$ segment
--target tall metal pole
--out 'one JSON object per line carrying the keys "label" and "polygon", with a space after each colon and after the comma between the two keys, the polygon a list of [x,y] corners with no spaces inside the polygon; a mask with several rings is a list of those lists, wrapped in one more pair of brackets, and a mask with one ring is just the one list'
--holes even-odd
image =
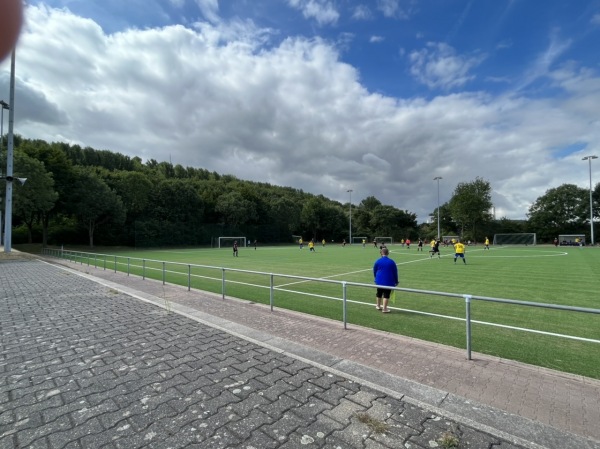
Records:
{"label": "tall metal pole", "polygon": [[440,217],[440,198],[439,183],[441,179],[443,179],[444,178],[438,176],[433,179],[437,181],[437,239],[441,238]]}
{"label": "tall metal pole", "polygon": [[[10,109],[9,105],[3,100],[0,100],[0,159],[2,155],[3,145],[3,123],[4,123],[3,119],[4,109]],[[3,221],[2,216],[3,216],[1,208],[2,202],[0,198],[0,247],[3,243]],[[0,170],[0,177],[2,174]]]}
{"label": "tall metal pole", "polygon": [[589,190],[590,212],[590,221],[591,241],[591,245],[594,246],[594,216],[593,212],[592,179],[591,163],[593,159],[597,159],[598,157],[594,155],[583,157],[582,160],[588,160],[589,166]]}
{"label": "tall metal pole", "polygon": [[5,223],[4,253],[10,253],[12,248],[12,189],[13,185],[12,181],[13,173],[13,151],[14,141],[13,136],[14,114],[15,77],[15,50],[13,49],[11,57],[10,91],[9,102],[11,106],[9,110],[8,142],[7,151],[6,185]]}
{"label": "tall metal pole", "polygon": [[350,189],[346,191],[348,192],[350,196],[349,203],[349,244],[352,244],[352,205],[351,194],[353,191],[354,190]]}

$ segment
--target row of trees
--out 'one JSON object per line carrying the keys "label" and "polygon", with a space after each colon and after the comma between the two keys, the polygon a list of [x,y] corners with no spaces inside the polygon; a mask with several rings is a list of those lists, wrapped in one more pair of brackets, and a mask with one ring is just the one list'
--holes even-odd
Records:
{"label": "row of trees", "polygon": [[[266,243],[290,242],[292,234],[310,238],[340,241],[348,236],[349,205],[291,188],[240,180],[233,176],[152,160],[143,163],[140,158],[66,144],[24,139],[14,136],[14,173],[29,178],[24,187],[15,183],[13,209],[13,243],[72,244],[142,246],[209,245],[216,236],[241,235]],[[440,223],[443,235],[461,235],[466,239],[481,240],[483,236],[501,232],[536,232],[549,239],[560,233],[583,232],[586,221],[585,190],[569,185],[550,190],[531,207],[529,221],[494,220],[491,214],[491,186],[486,180],[479,178],[457,185],[450,201],[440,207]],[[353,234],[370,236],[385,235],[400,239],[433,238],[437,233],[437,222],[417,224],[415,213],[382,204],[376,197],[368,197],[352,210]],[[600,185],[596,185],[596,202],[600,196]],[[4,183],[0,183],[0,194],[4,197]],[[437,220],[437,209],[431,213]]]}

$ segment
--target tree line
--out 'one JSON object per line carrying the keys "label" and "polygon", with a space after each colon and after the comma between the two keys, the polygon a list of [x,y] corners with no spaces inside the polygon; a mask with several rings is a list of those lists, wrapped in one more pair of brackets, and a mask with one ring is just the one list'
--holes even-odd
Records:
{"label": "tree line", "polygon": [[[244,236],[264,244],[291,243],[291,235],[300,235],[304,238],[339,242],[349,238],[350,205],[292,188],[244,180],[199,168],[185,167],[151,159],[143,163],[140,157],[131,157],[115,152],[59,142],[51,143],[14,136],[14,175],[28,178],[24,185],[13,183],[13,242],[49,245],[113,245],[139,247],[211,245],[217,236]],[[527,220],[493,219],[490,182],[477,177],[474,181],[458,183],[449,202],[439,206],[441,235],[458,235],[477,242],[495,233],[536,232],[539,239],[551,239],[561,233],[585,233],[585,225],[589,226],[589,196],[589,192],[573,185],[564,185],[550,190],[530,207]],[[432,211],[430,223],[418,223],[416,214],[381,202],[373,195],[352,206],[352,234],[363,236],[390,236],[397,240],[422,238],[427,240],[437,236],[437,209]],[[600,182],[594,192],[595,204],[600,197]],[[0,183],[0,193],[4,199],[5,183]]]}

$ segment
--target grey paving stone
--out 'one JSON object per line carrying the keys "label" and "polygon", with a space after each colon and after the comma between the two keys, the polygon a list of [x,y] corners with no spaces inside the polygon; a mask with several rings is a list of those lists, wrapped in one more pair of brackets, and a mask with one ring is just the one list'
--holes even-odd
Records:
{"label": "grey paving stone", "polygon": [[[442,432],[455,431],[464,447],[473,448],[492,444],[501,449],[519,449],[523,447],[445,418],[398,398],[326,369],[269,349],[250,341],[138,300],[114,289],[43,263],[27,262],[0,269],[0,285],[7,286],[4,298],[0,298],[1,349],[0,372],[9,374],[0,378],[0,447],[86,448],[247,448],[368,448],[427,447]],[[386,425],[386,431],[379,434],[358,418],[361,412]]]}

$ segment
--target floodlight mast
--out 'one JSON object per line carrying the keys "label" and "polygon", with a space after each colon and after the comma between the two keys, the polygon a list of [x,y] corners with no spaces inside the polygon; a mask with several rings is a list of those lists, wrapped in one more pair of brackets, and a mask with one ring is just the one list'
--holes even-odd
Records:
{"label": "floodlight mast", "polygon": [[593,159],[597,159],[599,157],[594,155],[589,155],[581,159],[583,160],[587,160],[589,164],[589,190],[590,212],[590,230],[591,244],[593,247],[595,242],[594,239],[594,216],[593,212],[592,177],[591,163]]}
{"label": "floodlight mast", "polygon": [[440,198],[439,185],[439,181],[444,178],[437,176],[432,180],[437,181],[437,238],[438,240],[441,236],[440,219]]}
{"label": "floodlight mast", "polygon": [[[16,52],[13,47],[11,58],[10,87],[9,102],[10,106],[9,111],[8,140],[7,150],[6,183],[5,223],[4,248],[4,253],[10,253],[12,248],[12,193],[13,185],[12,181],[13,175],[13,157],[14,137],[13,133],[14,123],[14,109],[15,87],[15,66]],[[1,109],[5,109],[3,105]]]}
{"label": "floodlight mast", "polygon": [[[4,113],[4,109],[9,110],[10,108],[9,104],[4,101],[5,100],[0,100],[0,159],[1,159],[3,147],[3,129],[4,119],[3,120]],[[3,243],[3,224],[1,206],[2,202],[0,198],[0,247]],[[1,176],[1,171],[0,174]]]}
{"label": "floodlight mast", "polygon": [[351,194],[354,190],[350,189],[346,191],[349,193],[349,240],[349,244],[352,244],[352,205]]}

